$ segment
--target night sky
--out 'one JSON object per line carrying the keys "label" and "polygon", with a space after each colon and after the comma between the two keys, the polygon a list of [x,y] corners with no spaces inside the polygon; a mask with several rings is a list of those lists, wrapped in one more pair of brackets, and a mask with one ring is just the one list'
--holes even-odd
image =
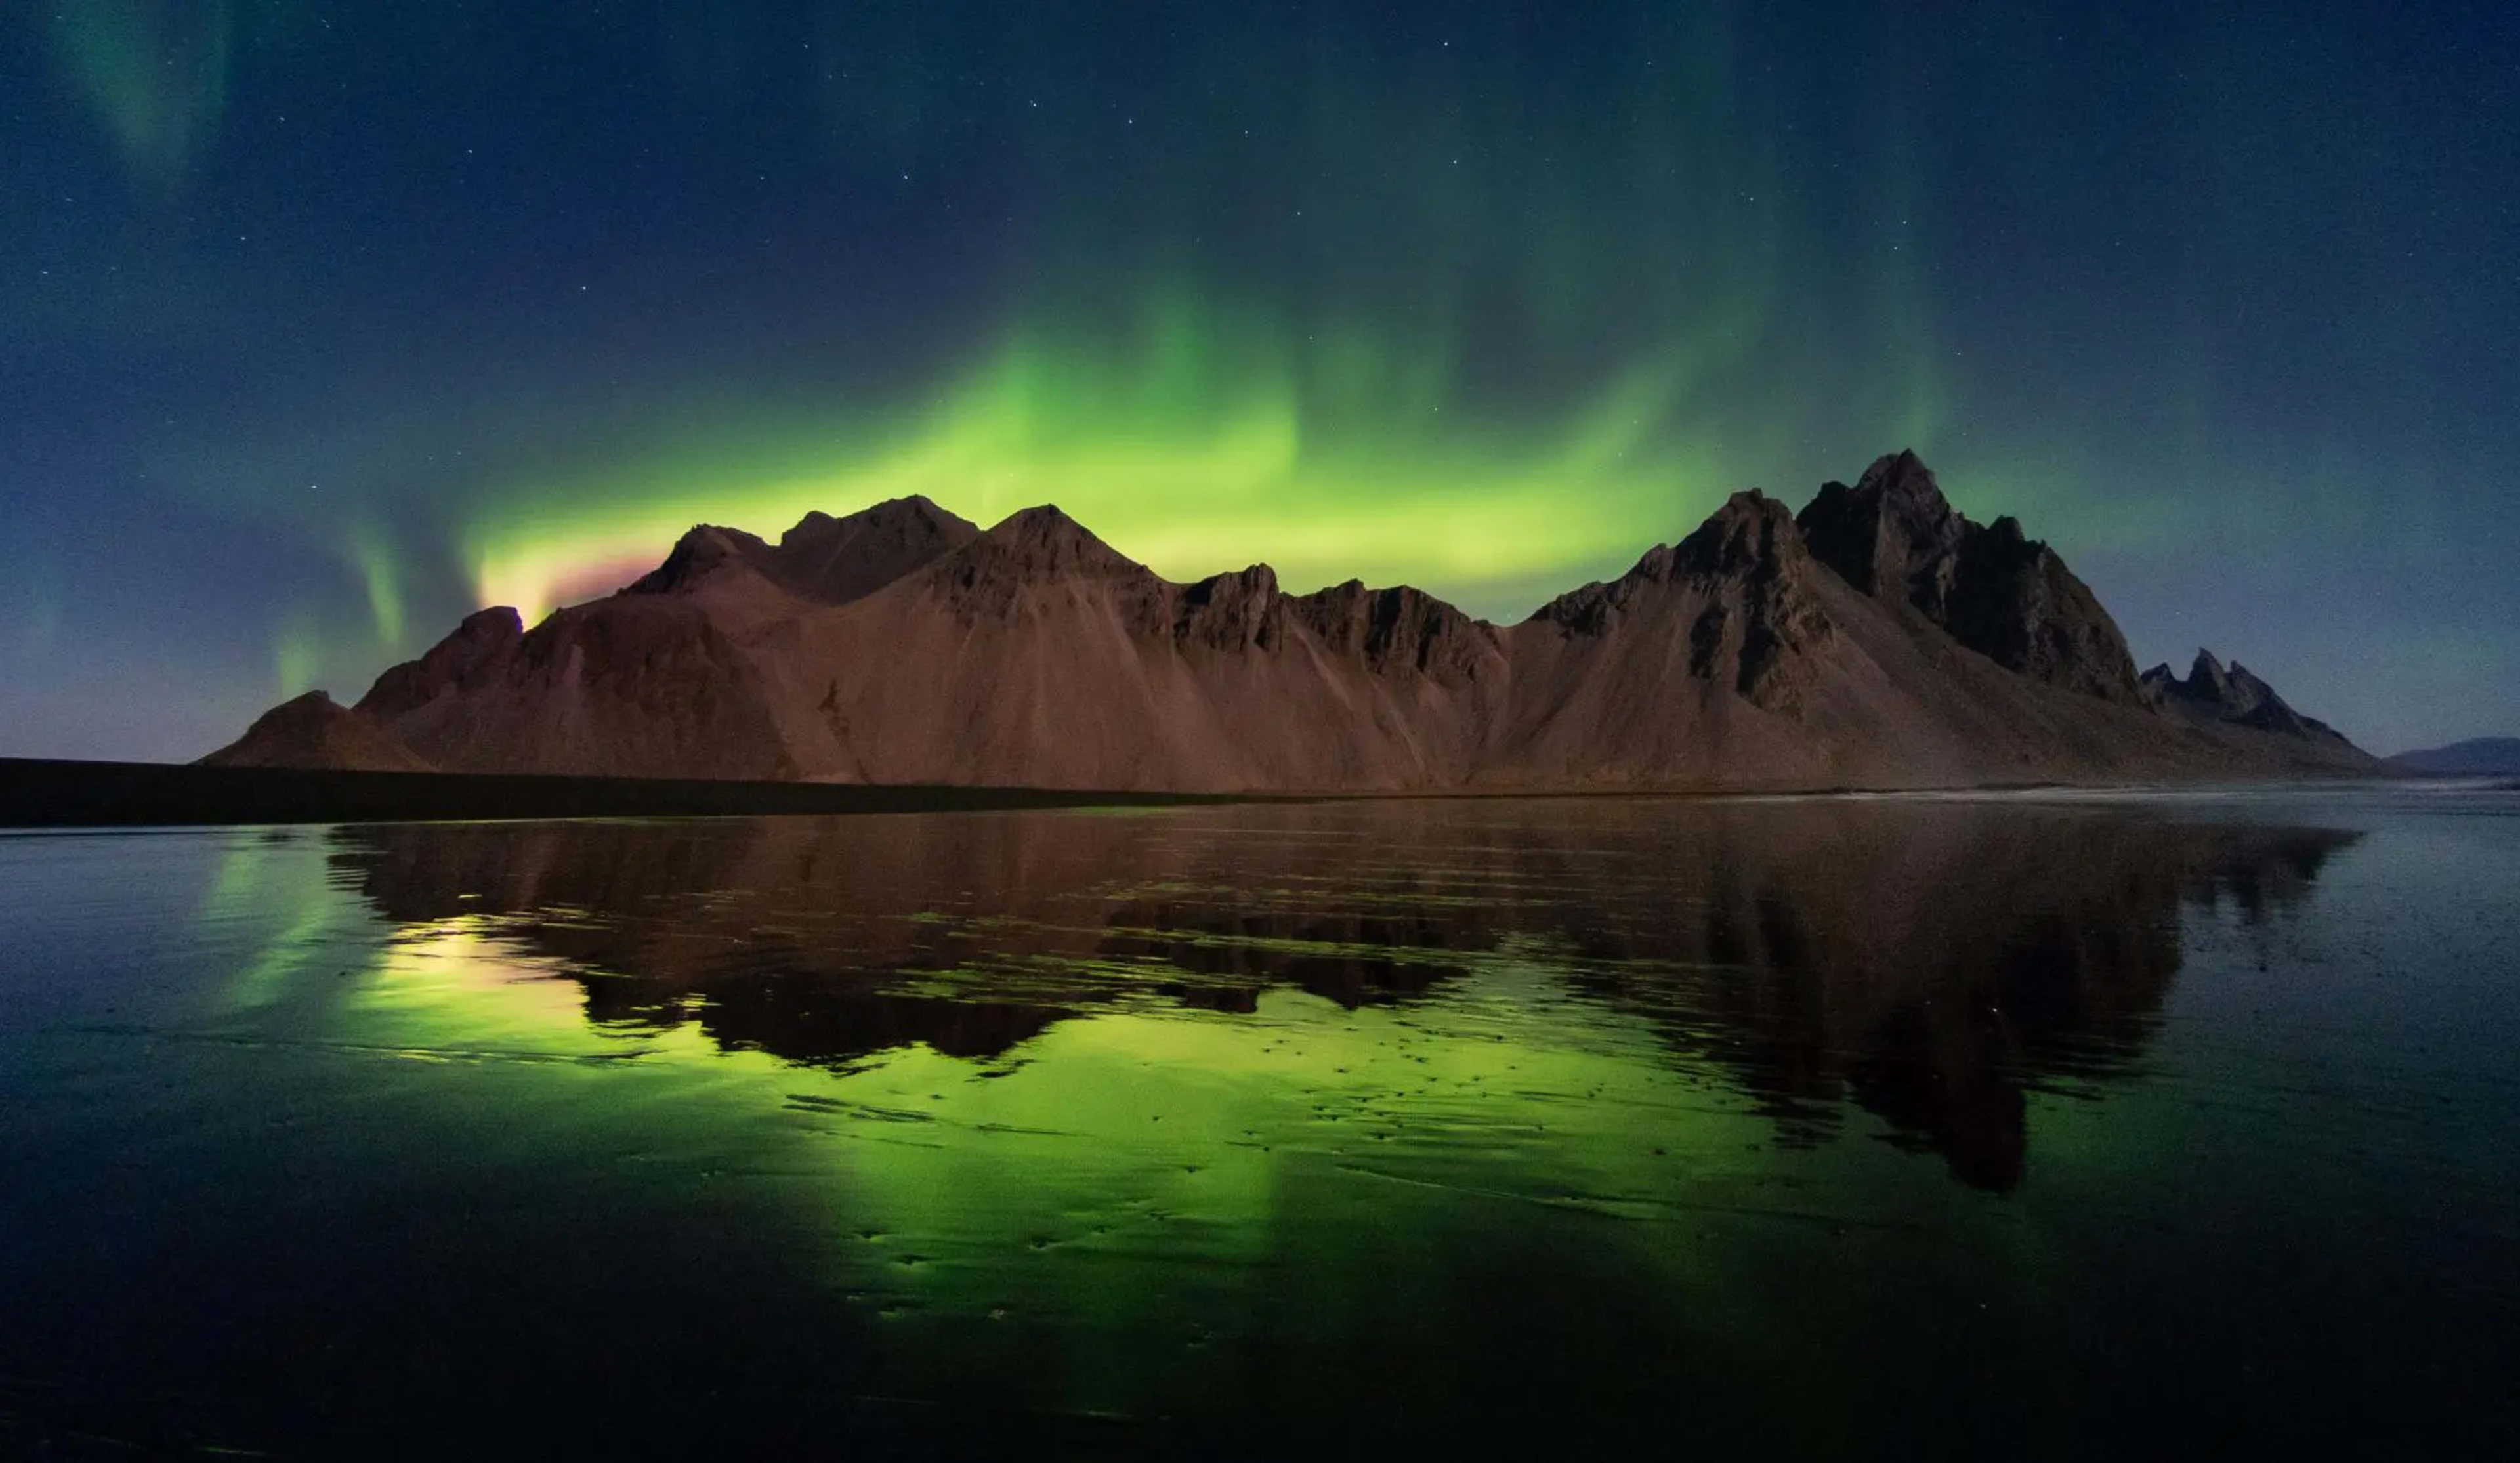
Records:
{"label": "night sky", "polygon": [[2210,644],[2376,752],[2520,728],[2520,18],[2509,5],[1427,4],[315,3],[311,0],[9,0],[0,29],[0,754],[187,759],[232,737],[265,705],[317,684],[347,700],[483,602],[541,610],[616,587],[700,520],[775,535],[801,515],[919,491],[980,523],[1048,500],[1175,578],[1270,561],[1288,585],[1410,581],[1503,619],[1686,532],[1731,489],[1758,485],[1796,503],[1885,450],[1914,446],[1965,512],[2017,514],[2094,585],[2146,665]]}

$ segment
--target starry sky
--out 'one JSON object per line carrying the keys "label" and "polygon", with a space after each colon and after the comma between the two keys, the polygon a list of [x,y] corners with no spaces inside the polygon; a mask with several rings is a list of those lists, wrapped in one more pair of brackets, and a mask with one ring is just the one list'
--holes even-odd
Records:
{"label": "starry sky", "polygon": [[188,759],[231,738],[264,706],[316,685],[347,700],[483,603],[541,611],[617,587],[701,520],[762,531],[916,490],[980,523],[1048,500],[1175,578],[1269,561],[1292,589],[1349,578],[1416,583],[1505,620],[1684,533],[1736,487],[1802,500],[1884,451],[1912,445],[1972,516],[2015,513],[2094,585],[2145,665],[2210,645],[2379,753],[2520,728],[2520,18],[2504,4],[1477,3],[622,3],[8,0],[0,30],[0,754]]}

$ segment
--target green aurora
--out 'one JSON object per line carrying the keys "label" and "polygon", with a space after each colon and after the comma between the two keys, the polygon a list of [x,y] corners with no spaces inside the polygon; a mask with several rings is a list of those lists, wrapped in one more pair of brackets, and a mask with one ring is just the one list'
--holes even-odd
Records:
{"label": "green aurora", "polygon": [[[1410,582],[1502,619],[1685,533],[1731,491],[1756,485],[1792,501],[1902,445],[1921,451],[1967,512],[2016,514],[2093,581],[2146,660],[2211,640],[2359,736],[2471,727],[2511,705],[2510,499],[2490,489],[2507,457],[2507,212],[2450,203],[2498,196],[2480,126],[2425,49],[2375,45],[2352,16],[2285,17],[2280,54],[2239,14],[2095,27],[2069,7],[1942,16],[1896,6],[1613,3],[1563,15],[1506,5],[1201,10],[1155,21],[1125,6],[630,4],[594,12],[334,14],[295,0],[103,0],[0,22],[0,76],[26,102],[4,150],[31,206],[0,228],[33,272],[0,293],[17,402],[0,445],[26,466],[9,560],[14,742],[198,753],[278,693],[322,683],[347,696],[484,603],[535,615],[624,583],[702,521],[774,535],[800,518],[916,491],[980,523],[1046,500],[1175,578],[1272,563],[1289,585]],[[89,663],[170,698],[147,728],[116,715]],[[2501,54],[2462,32],[2459,67]]]}
{"label": "green aurora", "polygon": [[[487,507],[465,529],[465,549],[482,604],[514,604],[532,621],[558,603],[611,589],[653,564],[693,523],[721,522],[772,536],[812,509],[840,514],[889,497],[923,494],[985,525],[1025,506],[1054,502],[1143,562],[1179,579],[1268,561],[1288,582],[1309,587],[1349,577],[1440,584],[1478,599],[1499,587],[1555,583],[1638,550],[1640,524],[1676,523],[1696,505],[1713,506],[1742,479],[1705,398],[1714,350],[1669,348],[1624,371],[1576,409],[1539,426],[1483,420],[1440,352],[1396,353],[1359,330],[1290,340],[1256,317],[1222,326],[1183,295],[1150,303],[1134,338],[1113,350],[1022,329],[912,419],[713,450],[691,448],[593,483],[535,484]],[[390,559],[358,552],[382,641],[397,640]]]}

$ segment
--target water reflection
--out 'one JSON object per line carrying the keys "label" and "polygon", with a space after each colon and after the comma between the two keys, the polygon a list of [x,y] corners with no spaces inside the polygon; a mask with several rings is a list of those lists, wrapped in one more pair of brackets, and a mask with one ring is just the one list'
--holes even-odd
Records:
{"label": "water reflection", "polygon": [[2002,1191],[2024,1177],[2031,1091],[2091,1092],[2139,1060],[2180,962],[2182,910],[2221,908],[2261,923],[2298,901],[2353,833],[2185,821],[2131,807],[2041,808],[1934,803],[1571,801],[1271,805],[1105,816],[1051,813],[639,823],[421,825],[340,830],[332,862],[377,911],[402,926],[494,936],[580,983],[586,1020],[608,1030],[661,1031],[694,1025],[718,1046],[843,1072],[911,1045],[1004,1071],[1057,1023],[1151,1005],[1248,1014],[1272,988],[1296,988],[1348,1008],[1438,1006],[1487,974],[1536,971],[1567,998],[1648,1029],[1675,1065],[1706,1065],[1750,1098],[1782,1142],[1812,1144],[1839,1130],[1850,1104],[1881,1120],[1896,1143],[1940,1154],[1960,1181]]}

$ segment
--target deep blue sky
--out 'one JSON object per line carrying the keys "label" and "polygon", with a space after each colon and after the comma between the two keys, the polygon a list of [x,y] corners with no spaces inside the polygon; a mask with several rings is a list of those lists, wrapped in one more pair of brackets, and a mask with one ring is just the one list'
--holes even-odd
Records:
{"label": "deep blue sky", "polygon": [[1047,498],[1177,577],[1270,560],[1291,583],[1406,578],[1502,618],[1683,533],[1735,486],[1801,499],[1889,448],[1915,446],[1968,512],[2017,514],[2095,585],[2146,664],[2212,645],[2376,751],[2520,729],[2520,23],[2505,5],[1428,5],[321,4],[288,0],[60,0],[0,12],[0,754],[190,757],[308,684],[350,698],[486,597],[534,609],[609,586],[704,518],[774,534],[800,514],[918,490],[981,521]]}

